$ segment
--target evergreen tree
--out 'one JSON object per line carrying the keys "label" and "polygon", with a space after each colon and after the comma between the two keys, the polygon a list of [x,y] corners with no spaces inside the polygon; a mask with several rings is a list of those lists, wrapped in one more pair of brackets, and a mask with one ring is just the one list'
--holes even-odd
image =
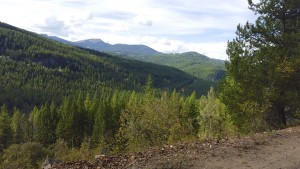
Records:
{"label": "evergreen tree", "polygon": [[25,132],[23,128],[22,128],[24,124],[22,124],[22,116],[19,110],[15,107],[14,107],[13,111],[13,115],[11,121],[11,126],[13,133],[13,139],[15,144],[19,144],[24,142],[24,134]]}
{"label": "evergreen tree", "polygon": [[184,107],[185,105],[185,107],[188,119],[190,119],[193,127],[194,129],[194,131],[196,134],[199,128],[199,125],[197,121],[198,112],[197,110],[198,108],[197,103],[196,94],[194,91],[186,100]]}
{"label": "evergreen tree", "polygon": [[153,83],[152,77],[149,75],[147,79],[147,80],[145,88],[145,101],[151,101],[149,100],[153,99],[154,96]]}
{"label": "evergreen tree", "polygon": [[254,11],[259,16],[254,24],[248,22],[243,26],[239,25],[236,32],[237,36],[233,41],[228,43],[227,53],[229,56],[229,61],[226,65],[227,72],[227,76],[220,87],[222,100],[228,107],[237,126],[244,131],[250,128],[254,121],[264,125],[265,122],[274,127],[279,127],[286,126],[287,113],[294,113],[300,108],[293,103],[299,102],[299,93],[300,85],[299,72],[300,67],[299,60],[300,24],[299,20],[300,12],[299,0],[293,0],[288,1],[280,0],[262,0],[258,3],[254,3],[249,0],[250,9]]}
{"label": "evergreen tree", "polygon": [[73,147],[74,145],[74,137],[75,137],[73,132],[74,130],[73,128],[74,114],[73,110],[74,104],[72,104],[71,99],[68,97],[66,97],[63,102],[59,109],[59,119],[56,130],[57,137],[62,139],[67,142],[68,145]]}
{"label": "evergreen tree", "polygon": [[227,112],[226,106],[217,98],[213,88],[211,86],[211,88],[206,97],[204,96],[200,98],[198,110],[199,114],[198,115],[199,130],[198,134],[200,138],[217,138],[219,139],[223,137],[234,133],[234,126],[232,125],[231,118]]}
{"label": "evergreen tree", "polygon": [[95,112],[97,111],[98,105],[98,99],[96,95],[91,99],[89,94],[87,94],[84,103],[84,107],[86,115],[86,125],[84,131],[84,132],[87,136],[91,136],[93,131],[94,121]]}
{"label": "evergreen tree", "polygon": [[99,106],[99,108],[97,112],[95,114],[93,130],[92,137],[92,146],[95,147],[102,143],[103,143],[105,136],[105,122],[104,115],[105,113],[103,109],[103,106]]}
{"label": "evergreen tree", "polygon": [[34,117],[34,119],[33,123],[35,130],[34,134],[37,141],[44,145],[47,145],[55,143],[56,139],[56,130],[57,122],[58,120],[54,102],[53,101],[50,105],[47,103],[43,104],[40,109],[35,108],[32,113]]}
{"label": "evergreen tree", "polygon": [[10,127],[11,122],[11,118],[10,118],[8,113],[8,109],[5,104],[1,107],[0,118],[0,152],[1,152],[11,144],[13,139],[13,134],[11,126]]}

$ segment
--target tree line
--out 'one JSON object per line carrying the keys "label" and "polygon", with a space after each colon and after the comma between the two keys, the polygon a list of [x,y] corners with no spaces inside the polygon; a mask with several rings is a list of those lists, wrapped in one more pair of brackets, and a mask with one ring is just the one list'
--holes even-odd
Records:
{"label": "tree line", "polygon": [[[227,53],[230,57],[226,64],[226,77],[219,85],[217,93],[212,89],[204,96],[198,97],[195,92],[184,96],[181,91],[164,90],[165,86],[156,89],[158,81],[150,78],[146,81],[141,79],[145,72],[136,77],[128,71],[131,64],[123,64],[129,60],[120,60],[110,64],[114,70],[120,70],[127,75],[113,80],[127,81],[127,83],[138,82],[139,87],[129,88],[110,88],[111,83],[107,83],[106,87],[99,83],[99,85],[90,80],[85,80],[96,76],[87,76],[79,70],[89,70],[84,72],[93,72],[93,62],[81,62],[79,54],[68,67],[55,68],[52,73],[61,73],[55,83],[60,84],[61,77],[69,83],[60,85],[75,85],[69,90],[55,86],[64,95],[55,95],[48,97],[51,93],[41,92],[45,99],[34,106],[27,106],[28,114],[23,113],[17,108],[13,108],[13,101],[9,108],[4,104],[1,108],[0,119],[0,149],[2,156],[2,166],[9,164],[14,164],[15,157],[26,157],[26,153],[18,154],[20,150],[35,152],[30,159],[44,152],[33,151],[38,147],[54,150],[51,155],[68,159],[68,155],[77,156],[89,154],[93,150],[104,154],[134,151],[138,151],[150,146],[157,146],[189,140],[198,139],[220,138],[237,133],[245,134],[276,129],[299,124],[300,120],[300,96],[299,92],[300,86],[300,2],[296,0],[285,1],[281,0],[262,0],[256,4],[248,0],[250,9],[259,15],[255,23],[247,23],[237,27],[236,38],[228,43]],[[52,71],[44,61],[31,64],[25,59],[20,60],[10,57],[0,57],[1,61],[9,62],[11,66],[1,65],[1,94],[6,92],[4,102],[19,98],[10,98],[10,94],[16,96],[19,86],[23,91],[27,79],[12,73],[15,68],[11,65],[17,65],[22,62],[22,66],[28,65],[37,67],[36,72],[42,72],[46,68],[45,77]],[[26,98],[29,102],[34,103],[32,98],[38,98],[41,88],[35,95],[31,95],[33,88],[28,89]],[[164,76],[160,80],[167,84],[171,84],[168,78],[173,79],[175,83],[181,79]],[[16,93],[9,85],[11,76],[16,79]],[[44,77],[40,75],[33,84],[46,84]],[[7,56],[11,51],[20,59],[19,50],[5,50]],[[29,159],[24,158],[23,164],[27,164]],[[97,66],[109,64],[107,62],[102,62]],[[72,71],[72,76],[63,73]],[[95,90],[89,90],[89,87],[94,85]],[[73,94],[65,95],[67,90]],[[109,77],[115,76],[112,72]],[[21,73],[27,71],[17,70]],[[27,73],[30,77],[31,70]],[[32,166],[36,165],[31,160]],[[102,69],[105,73],[108,69]],[[66,154],[63,150],[68,150]],[[82,90],[73,90],[77,88]],[[15,48],[19,47],[15,44]]]}
{"label": "tree line", "polygon": [[[80,92],[73,96],[65,97],[59,105],[54,102],[47,102],[39,106],[35,106],[28,115],[15,108],[10,112],[6,105],[1,106],[0,119],[0,139],[1,167],[16,167],[35,168],[39,166],[46,156],[53,158],[65,160],[80,160],[84,159],[89,160],[96,154],[112,154],[139,151],[151,146],[161,146],[167,144],[173,144],[179,142],[192,140],[198,138],[213,139],[215,138],[220,139],[225,136],[233,135],[236,130],[232,122],[230,115],[227,114],[225,105],[221,103],[213,89],[209,91],[207,96],[197,97],[195,92],[186,98],[175,90],[170,93],[166,91],[162,93],[158,90],[152,87],[152,81],[150,77],[144,90],[144,92],[140,93],[135,91],[113,90],[104,90],[98,91],[92,94]],[[20,159],[15,162],[15,158]]]}
{"label": "tree line", "polygon": [[101,147],[102,150],[116,151],[120,152],[128,150],[136,150],[151,146],[167,144],[199,137],[206,138],[220,138],[225,135],[231,134],[235,131],[230,118],[226,113],[226,107],[221,103],[212,88],[206,97],[197,98],[195,92],[186,98],[174,90],[172,93],[165,92],[160,94],[152,87],[152,82],[150,77],[144,93],[138,93],[135,91],[111,91],[105,90],[96,92],[92,95],[79,92],[74,96],[65,97],[60,105],[53,102],[47,102],[39,106],[35,106],[28,115],[22,113],[16,108],[10,113],[5,105],[1,106],[0,123],[1,126],[0,133],[1,146],[2,150],[8,147],[12,144],[19,144],[29,142],[38,142],[45,146],[54,145],[58,139],[62,140],[70,147],[79,148],[85,139],[89,139],[91,144],[91,148]]}

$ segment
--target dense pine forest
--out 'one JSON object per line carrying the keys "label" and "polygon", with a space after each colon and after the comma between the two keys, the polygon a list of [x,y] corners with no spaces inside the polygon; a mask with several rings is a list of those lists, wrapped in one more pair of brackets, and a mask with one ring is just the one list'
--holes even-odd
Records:
{"label": "dense pine forest", "polygon": [[46,157],[63,160],[91,160],[95,154],[113,154],[133,152],[139,151],[149,147],[199,139],[218,139],[237,134],[246,134],[271,130],[299,124],[300,120],[300,97],[299,93],[300,85],[300,38],[300,2],[296,0],[287,1],[277,0],[261,0],[258,4],[249,0],[249,8],[259,16],[256,22],[237,25],[236,38],[228,43],[227,53],[229,58],[226,64],[226,77],[220,83],[216,92],[209,84],[201,85],[196,84],[198,79],[175,68],[121,58],[92,50],[71,46],[50,40],[37,34],[8,25],[0,22],[0,102],[1,106],[0,119],[0,168],[39,168],[42,162]]}
{"label": "dense pine forest", "polygon": [[[4,166],[17,168],[26,164],[29,168],[36,167],[37,163],[20,160],[16,167],[8,165],[14,158],[11,154],[11,149],[38,146],[54,150],[52,146],[62,143],[71,150],[79,148],[88,141],[90,149],[103,151],[107,153],[133,151],[141,149],[149,146],[160,145],[173,141],[178,141],[184,138],[176,136],[177,128],[185,132],[183,127],[190,127],[186,137],[194,137],[197,132],[196,118],[198,118],[196,104],[197,100],[196,93],[203,94],[207,92],[212,84],[203,82],[200,86],[198,79],[175,68],[137,61],[130,60],[91,50],[75,47],[50,40],[37,34],[20,29],[1,22],[0,27],[0,61],[1,82],[0,86],[1,116],[0,121],[1,127],[0,144],[4,159],[9,155],[11,159],[2,160]],[[166,105],[170,101],[173,90],[172,100],[176,102],[177,115],[169,109],[172,105]],[[136,121],[136,117],[141,122],[146,120],[150,126],[142,124],[129,124]],[[158,106],[159,114],[154,113],[151,106]],[[164,126],[164,123],[169,117],[173,116],[168,126]],[[134,110],[136,114],[129,118],[126,114]],[[139,133],[126,131],[133,126]],[[157,116],[157,121],[147,121],[152,116]],[[129,141],[137,136],[141,142]],[[48,152],[38,156],[43,157],[45,155],[56,156]],[[142,118],[140,113],[144,111],[148,112]],[[149,136],[144,136],[145,131],[149,132]],[[166,127],[163,132],[159,127]],[[162,114],[165,118],[159,119]],[[141,130],[138,125],[145,128]]]}
{"label": "dense pine forest", "polygon": [[194,90],[199,94],[203,94],[208,91],[211,84],[203,82],[201,86],[193,85],[195,78],[179,70],[174,68],[136,61],[123,59],[103,53],[98,52],[86,49],[81,49],[49,40],[37,34],[32,33],[1,23],[0,41],[1,47],[0,51],[1,59],[1,90],[0,99],[1,103],[5,103],[9,108],[16,106],[24,111],[28,111],[35,105],[40,105],[41,103],[54,101],[57,103],[61,101],[63,96],[71,95],[80,91],[93,93],[104,88],[141,91],[149,74],[153,79],[154,87],[161,90],[171,90],[176,89],[188,95]]}
{"label": "dense pine forest", "polygon": [[222,79],[225,75],[225,71],[224,60],[214,59],[208,57],[204,55],[194,52],[176,53],[172,54],[168,53],[161,53],[156,51],[149,47],[141,45],[129,45],[119,44],[113,45],[106,43],[100,39],[90,39],[79,41],[73,42],[62,39],[55,36],[50,36],[43,34],[42,35],[48,38],[62,43],[80,47],[84,48],[93,49],[101,52],[105,52],[125,58],[158,64],[177,68],[194,76],[200,79],[198,85],[202,83],[209,83],[216,86],[216,82]]}

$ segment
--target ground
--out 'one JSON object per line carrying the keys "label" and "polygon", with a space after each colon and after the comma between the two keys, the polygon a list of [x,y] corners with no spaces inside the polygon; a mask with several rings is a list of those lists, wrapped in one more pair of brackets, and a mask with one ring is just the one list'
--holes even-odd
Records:
{"label": "ground", "polygon": [[297,127],[289,128],[282,130],[256,134],[250,136],[240,137],[233,137],[220,140],[198,141],[177,144],[175,145],[168,145],[161,147],[150,148],[148,150],[131,155],[107,156],[102,155],[96,156],[94,163],[91,164],[84,161],[55,164],[51,166],[54,168],[105,168],[178,168],[182,169],[187,168],[197,169],[201,168],[206,169],[233,169],[231,168],[246,169],[300,169],[300,126]]}

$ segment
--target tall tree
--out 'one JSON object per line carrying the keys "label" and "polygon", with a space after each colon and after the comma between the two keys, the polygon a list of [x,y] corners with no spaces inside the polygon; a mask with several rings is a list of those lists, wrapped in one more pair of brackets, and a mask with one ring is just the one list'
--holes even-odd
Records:
{"label": "tall tree", "polygon": [[9,117],[8,110],[5,104],[1,107],[0,118],[0,152],[2,152],[2,150],[8,147],[12,142],[13,135],[11,126],[10,125],[11,118]]}
{"label": "tall tree", "polygon": [[11,121],[11,126],[13,133],[13,135],[14,143],[19,144],[23,142],[24,140],[24,129],[22,127],[23,123],[22,125],[22,116],[19,110],[15,107],[14,107],[13,111],[13,115]]}
{"label": "tall tree", "polygon": [[222,100],[229,108],[232,114],[236,124],[240,127],[246,124],[251,124],[253,119],[257,118],[264,122],[266,121],[274,127],[282,127],[287,125],[287,115],[296,112],[300,105],[294,103],[299,102],[300,77],[299,79],[300,65],[299,59],[300,55],[299,45],[300,39],[300,2],[297,0],[262,0],[258,3],[253,3],[252,0],[248,0],[250,9],[259,15],[255,23],[251,23],[247,22],[244,26],[238,25],[236,34],[237,36],[234,40],[228,43],[227,53],[229,56],[229,60],[226,64],[227,76],[221,85],[221,95]]}

